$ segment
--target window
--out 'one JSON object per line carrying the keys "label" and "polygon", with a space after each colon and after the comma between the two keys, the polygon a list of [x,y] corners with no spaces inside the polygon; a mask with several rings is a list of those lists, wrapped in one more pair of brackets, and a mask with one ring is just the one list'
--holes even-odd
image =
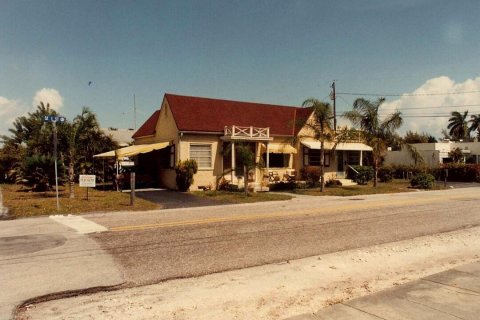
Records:
{"label": "window", "polygon": [[196,160],[197,163],[199,168],[212,168],[212,145],[210,144],[190,144],[190,154],[189,158],[192,159]]}
{"label": "window", "polygon": [[170,158],[169,159],[170,168],[174,168],[175,166],[175,146],[173,143],[170,147],[169,154]]}
{"label": "window", "polygon": [[[269,153],[269,167],[278,168],[285,168],[289,167],[290,154],[280,153]],[[266,153],[263,153],[262,157],[263,159],[264,164],[266,165],[267,161],[266,160]]]}
{"label": "window", "polygon": [[[306,147],[304,147],[303,152],[303,158],[304,166],[320,166],[320,150],[312,150]],[[329,168],[330,164],[330,152],[326,151],[325,150],[324,157],[324,166]]]}

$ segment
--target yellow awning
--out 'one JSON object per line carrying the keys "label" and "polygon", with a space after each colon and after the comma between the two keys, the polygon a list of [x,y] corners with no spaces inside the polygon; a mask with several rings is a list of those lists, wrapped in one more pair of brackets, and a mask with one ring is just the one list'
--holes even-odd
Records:
{"label": "yellow awning", "polygon": [[122,159],[120,158],[134,156],[139,154],[146,153],[156,150],[160,150],[169,146],[169,142],[162,142],[160,143],[148,144],[134,145],[106,152],[99,154],[93,156],[99,158],[112,158],[116,156],[117,159]]}
{"label": "yellow awning", "polygon": [[[289,144],[275,143],[268,143],[268,147],[269,153],[285,153],[289,154],[291,153],[295,154],[298,152],[297,151],[294,147]],[[262,145],[261,143],[262,148],[266,150],[266,145],[262,143]]]}

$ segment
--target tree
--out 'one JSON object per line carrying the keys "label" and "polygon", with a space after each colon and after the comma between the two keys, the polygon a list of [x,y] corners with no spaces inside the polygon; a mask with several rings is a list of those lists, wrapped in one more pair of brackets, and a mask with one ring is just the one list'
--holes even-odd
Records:
{"label": "tree", "polygon": [[63,151],[68,167],[69,197],[74,198],[74,185],[79,167],[90,168],[92,165],[90,161],[95,153],[98,153],[115,148],[115,143],[101,131],[95,114],[87,107],[83,107],[81,113],[74,118],[72,122],[66,122],[60,127],[62,138]]}
{"label": "tree", "polygon": [[236,145],[235,152],[235,156],[237,160],[239,165],[243,168],[244,192],[245,196],[248,196],[248,172],[257,166],[255,159],[255,154],[251,147],[249,143],[240,143]]}
{"label": "tree", "polygon": [[470,125],[468,129],[468,134],[469,134],[476,131],[478,139],[479,137],[480,139],[480,114],[477,115],[471,115],[470,120],[467,122],[471,124]]}
{"label": "tree", "polygon": [[331,149],[333,153],[336,148],[337,144],[347,139],[350,132],[345,128],[338,132],[335,131],[333,125],[333,116],[332,109],[329,103],[323,102],[315,98],[306,99],[302,104],[302,106],[308,108],[312,108],[313,113],[313,117],[301,124],[309,131],[305,136],[301,136],[297,138],[312,137],[320,142],[320,191],[323,192],[325,187],[325,164],[324,160],[325,156],[325,143],[334,143]]}
{"label": "tree", "polygon": [[360,129],[361,134],[366,144],[372,147],[372,152],[374,175],[374,188],[377,184],[378,170],[387,151],[388,146],[387,141],[391,140],[394,135],[396,130],[401,127],[403,120],[399,111],[397,111],[387,116],[382,120],[380,119],[379,112],[380,107],[384,102],[386,98],[380,98],[377,100],[372,102],[363,98],[357,98],[353,104],[353,110],[345,113],[344,116]]}
{"label": "tree", "polygon": [[[4,145],[0,153],[0,169],[6,172],[12,172],[19,168],[27,168],[31,172],[35,171],[35,166],[46,172],[42,167],[48,162],[47,158],[53,158],[53,126],[44,121],[44,116],[51,115],[58,116],[57,112],[51,109],[48,103],[40,102],[35,111],[24,116],[18,117],[13,123],[13,128],[9,129],[10,136],[1,136]],[[68,179],[72,185],[76,177],[75,173],[82,167],[85,171],[92,167],[92,160],[94,154],[114,149],[116,145],[112,140],[101,131],[95,115],[87,108],[83,108],[81,114],[74,118],[73,122],[58,123],[58,153],[60,162],[68,163]],[[25,166],[26,159],[35,156],[46,156],[45,160],[39,158],[34,161],[30,161],[29,166]],[[15,156],[5,157],[14,150],[18,151]],[[74,197],[73,187],[69,196]],[[59,176],[63,174],[63,170],[59,170]],[[27,175],[28,178],[34,175]]]}
{"label": "tree", "polygon": [[415,132],[408,130],[410,131],[407,131],[404,138],[404,142],[409,144],[424,143],[436,143],[437,139],[431,135],[427,133],[421,133]]}
{"label": "tree", "polygon": [[469,133],[467,121],[466,119],[468,115],[468,111],[464,111],[464,113],[462,114],[456,111],[452,111],[450,119],[449,117],[449,123],[447,127],[448,130],[449,128],[449,135],[455,140],[464,140],[468,138],[469,138]]}

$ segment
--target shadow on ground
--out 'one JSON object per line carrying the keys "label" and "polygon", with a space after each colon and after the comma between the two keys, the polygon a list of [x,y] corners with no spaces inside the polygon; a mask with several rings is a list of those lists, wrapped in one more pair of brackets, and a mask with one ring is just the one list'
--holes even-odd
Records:
{"label": "shadow on ground", "polygon": [[167,190],[153,190],[151,191],[144,191],[136,192],[136,196],[145,200],[156,203],[164,209],[197,207],[219,205],[229,203],[229,202],[197,197],[191,194]]}

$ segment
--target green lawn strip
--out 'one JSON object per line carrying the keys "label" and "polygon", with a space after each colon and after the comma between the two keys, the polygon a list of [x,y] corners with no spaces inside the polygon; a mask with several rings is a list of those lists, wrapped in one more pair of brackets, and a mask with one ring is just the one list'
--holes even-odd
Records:
{"label": "green lawn strip", "polygon": [[17,218],[38,216],[56,214],[77,214],[93,212],[128,211],[134,211],[149,210],[158,208],[157,204],[136,197],[134,207],[130,206],[130,195],[127,193],[122,193],[114,191],[105,191],[89,189],[89,199],[86,201],[86,189],[75,186],[75,198],[71,200],[68,196],[68,188],[61,186],[59,190],[60,211],[56,209],[56,196],[55,191],[41,192],[31,192],[19,185],[2,184],[1,187],[3,198],[4,206],[8,208],[11,215]]}
{"label": "green lawn strip", "polygon": [[273,201],[288,200],[292,199],[292,196],[287,194],[276,194],[265,192],[261,192],[251,193],[246,197],[243,192],[212,191],[196,191],[190,193],[196,196],[215,200],[220,202],[227,203],[248,203],[268,201]]}
{"label": "green lawn strip", "polygon": [[[406,180],[394,180],[388,183],[383,183],[379,182],[376,188],[373,186],[373,182],[370,182],[366,185],[344,186],[345,187],[340,186],[326,187],[324,193],[320,192],[319,188],[303,189],[297,189],[291,192],[296,194],[318,196],[354,196],[358,195],[381,194],[396,193],[407,192],[411,192],[417,190],[410,187],[410,182]],[[433,190],[439,190],[444,189],[443,186],[436,185]]]}

